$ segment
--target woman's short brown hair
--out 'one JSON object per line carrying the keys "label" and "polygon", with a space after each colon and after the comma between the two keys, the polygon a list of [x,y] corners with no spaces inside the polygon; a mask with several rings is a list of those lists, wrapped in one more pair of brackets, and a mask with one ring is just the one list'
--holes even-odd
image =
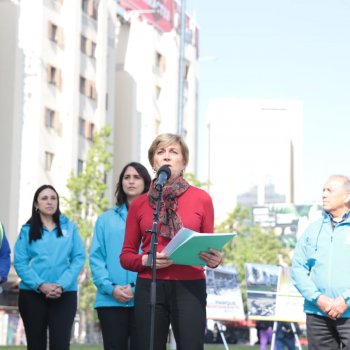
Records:
{"label": "woman's short brown hair", "polygon": [[189,159],[189,152],[187,144],[185,142],[181,136],[174,134],[169,133],[165,133],[157,136],[152,143],[148,151],[148,158],[151,165],[153,168],[153,161],[154,155],[156,151],[159,147],[167,147],[175,143],[179,143],[181,150],[182,155],[184,159],[185,166],[187,166]]}

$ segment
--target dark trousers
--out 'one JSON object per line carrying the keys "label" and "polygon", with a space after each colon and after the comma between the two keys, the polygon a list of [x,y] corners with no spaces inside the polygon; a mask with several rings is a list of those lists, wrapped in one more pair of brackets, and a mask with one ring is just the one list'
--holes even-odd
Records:
{"label": "dark trousers", "polygon": [[345,350],[350,350],[350,318],[340,318],[336,320],[333,320],[327,317],[320,316],[308,314],[307,315],[306,323],[307,327],[308,349],[311,350],[336,350],[340,349]]}
{"label": "dark trousers", "polygon": [[136,350],[136,340],[134,316],[134,307],[96,307],[101,328],[104,346],[104,350]]}
{"label": "dark trousers", "polygon": [[20,290],[18,304],[20,314],[22,318],[25,330],[28,350],[46,350],[47,346],[47,330],[49,330],[49,350],[68,350],[70,346],[71,331],[77,307],[77,292],[64,292],[60,298],[56,299],[52,299],[46,298],[44,294],[25,290]]}
{"label": "dark trousers", "polygon": [[[157,280],[154,340],[154,345],[153,350],[165,350],[169,332],[169,325],[171,324],[177,346],[177,350],[203,350],[206,324],[206,283],[204,279],[202,280],[187,280],[177,281]],[[151,319],[150,294],[151,280],[138,278],[136,285],[135,298],[135,315],[137,338],[138,350],[148,350],[150,347],[150,323]]]}
{"label": "dark trousers", "polygon": [[289,350],[295,350],[296,348],[295,344],[295,340],[294,336],[291,338],[289,338],[285,337],[281,339],[276,338],[276,350],[283,350],[286,348]]}

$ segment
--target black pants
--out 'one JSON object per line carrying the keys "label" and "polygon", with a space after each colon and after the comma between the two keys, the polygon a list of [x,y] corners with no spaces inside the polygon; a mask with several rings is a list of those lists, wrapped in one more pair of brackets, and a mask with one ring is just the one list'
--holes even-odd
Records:
{"label": "black pants", "polygon": [[[165,350],[169,331],[169,326],[171,323],[177,346],[177,350],[203,350],[204,344],[206,321],[206,283],[204,279],[202,280],[190,280],[174,281],[158,280],[156,291],[156,303],[154,335],[154,350]],[[151,280],[138,278],[136,285],[135,298],[135,314],[138,350],[148,350],[150,346],[150,319],[151,321],[150,294]]]}
{"label": "black pants", "polygon": [[308,349],[311,350],[350,350],[350,318],[340,318],[336,320],[333,320],[329,318],[315,315],[307,314],[307,327]]}
{"label": "black pants", "polygon": [[134,307],[97,307],[97,311],[102,333],[104,346],[104,350],[136,350],[136,341],[134,315]]}
{"label": "black pants", "polygon": [[60,298],[56,299],[52,299],[46,298],[44,294],[25,290],[20,290],[18,303],[19,307],[19,311],[23,321],[27,340],[27,350],[46,350],[47,346],[47,330],[49,330],[49,350],[68,350],[70,346],[71,331],[77,307],[77,292],[64,292]]}

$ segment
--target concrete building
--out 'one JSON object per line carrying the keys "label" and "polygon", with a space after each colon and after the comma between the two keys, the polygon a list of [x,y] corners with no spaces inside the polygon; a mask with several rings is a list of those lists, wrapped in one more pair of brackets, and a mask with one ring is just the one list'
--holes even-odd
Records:
{"label": "concrete building", "polygon": [[208,120],[209,154],[208,169],[209,191],[214,201],[217,222],[225,220],[228,213],[232,211],[237,204],[250,205],[272,203],[298,203],[301,198],[303,170],[303,107],[301,101],[291,100],[256,100],[227,98],[229,99],[215,99],[210,102],[208,109]]}
{"label": "concrete building", "polygon": [[[180,50],[179,23],[180,9],[176,2],[164,1],[164,6],[168,5],[168,16],[164,14],[163,21],[159,21],[159,9],[148,10],[144,5],[145,1],[125,1],[120,1],[128,10],[118,7],[118,13],[116,73],[116,97],[115,103],[116,115],[116,129],[123,132],[116,135],[115,144],[119,151],[115,160],[121,167],[130,157],[140,160],[143,164],[148,165],[147,150],[155,135],[165,132],[176,132],[178,128],[178,104],[179,54]],[[197,114],[197,67],[198,41],[196,24],[187,16],[185,31],[186,35],[185,39],[183,63],[184,67],[183,84],[184,115],[183,122],[183,133],[190,150],[190,162],[186,171],[194,173],[196,168]],[[169,23],[171,17],[173,24]]]}
{"label": "concrete building", "polygon": [[[0,174],[0,218],[4,223],[12,247],[17,236],[20,225],[29,218],[34,190],[45,182],[54,185],[61,195],[67,194],[66,181],[72,171],[77,174],[83,167],[95,131],[105,124],[112,126],[113,171],[108,178],[108,197],[112,204],[115,182],[120,170],[128,161],[140,161],[148,166],[147,151],[152,139],[160,132],[177,132],[177,114],[179,55],[179,26],[176,22],[180,6],[173,0],[165,2],[167,8],[162,8],[158,2],[138,1],[92,0],[73,1],[61,0],[2,0],[0,4],[0,64],[2,83],[0,87],[0,129],[0,160],[2,167]],[[185,65],[184,88],[183,92],[185,101],[183,126],[184,134],[189,145],[192,159],[188,171],[194,171],[195,163],[197,96],[197,27],[189,19],[183,61]],[[169,24],[165,32],[156,22],[164,15]]]}

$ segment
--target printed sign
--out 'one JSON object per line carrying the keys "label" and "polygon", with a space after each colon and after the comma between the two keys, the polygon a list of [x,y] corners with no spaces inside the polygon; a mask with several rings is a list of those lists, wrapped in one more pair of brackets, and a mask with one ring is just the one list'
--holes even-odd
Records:
{"label": "printed sign", "polygon": [[241,291],[240,289],[237,271],[234,267],[219,267],[215,269],[206,268],[207,298],[207,318],[214,320],[244,320],[245,318]]}
{"label": "printed sign", "polygon": [[292,284],[289,267],[284,267],[272,265],[247,263],[245,266],[247,289],[248,318],[252,320],[264,320],[294,322],[305,322],[305,314],[303,308],[304,299]]}

